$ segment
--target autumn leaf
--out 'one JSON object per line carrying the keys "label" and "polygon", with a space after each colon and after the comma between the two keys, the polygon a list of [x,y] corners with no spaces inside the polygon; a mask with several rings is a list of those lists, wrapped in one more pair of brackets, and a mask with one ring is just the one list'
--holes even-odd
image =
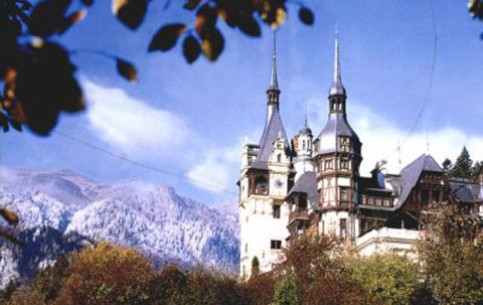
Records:
{"label": "autumn leaf", "polygon": [[19,219],[18,215],[13,212],[9,210],[4,208],[0,208],[0,216],[1,216],[10,224],[14,225],[18,224],[19,220]]}
{"label": "autumn leaf", "polygon": [[186,25],[179,23],[169,24],[164,26],[160,28],[151,41],[148,50],[149,52],[158,51],[156,50],[166,51],[174,47],[176,44],[180,35],[185,31]]}
{"label": "autumn leaf", "polygon": [[94,0],[81,0],[82,3],[87,6],[91,6],[94,2]]}
{"label": "autumn leaf", "polygon": [[215,27],[217,19],[217,14],[216,9],[207,4],[204,4],[198,11],[196,15],[195,28],[196,31],[200,37],[203,37],[207,32],[211,32]]}
{"label": "autumn leaf", "polygon": [[148,8],[148,0],[112,0],[112,9],[115,16],[126,26],[131,29],[135,29],[139,27],[139,26],[143,20]]}
{"label": "autumn leaf", "polygon": [[256,19],[252,16],[247,16],[241,20],[238,25],[239,29],[244,33],[250,36],[254,37],[258,37],[262,34],[261,33],[260,27]]}
{"label": "autumn leaf", "polygon": [[200,45],[198,41],[194,36],[190,35],[185,38],[185,39],[183,43],[183,54],[187,62],[191,64],[192,63],[197,60],[199,56],[201,53],[201,49]]}
{"label": "autumn leaf", "polygon": [[211,61],[216,61],[219,56],[222,52],[224,47],[224,39],[220,31],[216,28],[210,32],[206,34],[202,37],[202,41],[201,45],[204,55]]}
{"label": "autumn leaf", "polygon": [[80,10],[73,13],[63,20],[58,30],[59,34],[62,34],[75,24],[81,21],[85,18],[87,14],[87,10]]}
{"label": "autumn leaf", "polygon": [[126,79],[132,82],[136,82],[137,80],[137,71],[134,65],[127,61],[120,58],[116,58],[116,67],[119,74]]}

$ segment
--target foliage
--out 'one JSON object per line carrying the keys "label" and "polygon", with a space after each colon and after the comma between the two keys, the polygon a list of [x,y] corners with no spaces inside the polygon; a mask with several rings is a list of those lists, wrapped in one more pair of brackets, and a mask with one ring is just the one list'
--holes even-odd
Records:
{"label": "foliage", "polygon": [[7,304],[10,305],[45,305],[48,303],[46,303],[42,300],[42,296],[39,292],[35,291],[19,291],[15,293],[14,293],[11,299]]}
{"label": "foliage", "polygon": [[384,255],[375,255],[368,257],[360,257],[350,260],[349,266],[353,277],[372,299],[371,303],[386,304],[410,304],[410,300],[415,291],[418,286],[418,265],[407,258],[392,254],[386,254]]}
{"label": "foliage", "polygon": [[346,261],[343,249],[340,240],[335,237],[312,235],[314,236],[304,236],[292,242],[284,252],[286,260],[279,268],[279,272],[283,273],[288,272],[292,275],[297,288],[298,298],[301,304],[361,304],[366,297],[362,289],[358,284],[351,276],[350,271],[346,265]]}
{"label": "foliage", "polygon": [[153,275],[153,267],[151,262],[147,260],[133,249],[114,246],[106,243],[102,243],[93,248],[88,248],[77,254],[73,255],[71,264],[68,269],[69,275],[65,280],[57,298],[55,304],[61,304],[65,305],[72,304],[140,304],[148,298],[143,289],[149,282]]}
{"label": "foliage", "polygon": [[[79,52],[68,50],[58,43],[58,38],[86,17],[88,9],[94,4],[95,0],[44,0],[40,1],[18,0],[1,0],[0,6],[0,80],[3,84],[4,94],[0,96],[0,127],[6,132],[13,128],[21,132],[21,124],[26,124],[31,130],[40,135],[48,135],[57,123],[59,112],[79,112],[85,108],[83,93],[75,75],[77,69],[71,60],[71,54]],[[191,25],[183,23],[163,24],[153,36],[148,48],[148,52],[171,50],[179,40],[183,40],[182,52],[188,63],[194,63],[202,53],[209,61],[216,61],[224,50],[225,40],[217,24],[218,19],[224,21],[229,27],[238,29],[246,35],[256,37],[261,35],[260,26],[264,24],[273,27],[279,27],[284,21],[287,14],[287,2],[299,7],[299,19],[303,23],[311,26],[314,22],[314,14],[300,2],[289,2],[289,0],[240,0],[236,1],[224,0],[186,0],[182,6],[193,15],[194,21]],[[149,10],[151,0],[111,0],[114,14],[121,23],[130,29],[134,30],[139,28]],[[115,61],[117,72],[129,81],[137,81],[137,71],[133,64],[116,56],[99,51],[94,53]],[[170,0],[165,1],[170,4]]]}
{"label": "foliage", "polygon": [[69,263],[67,255],[61,255],[57,260],[54,265],[48,267],[41,272],[35,279],[32,289],[38,293],[43,296],[43,300],[47,302],[51,302],[57,298],[62,287],[64,279],[70,275],[69,268]]}
{"label": "foliage", "polygon": [[453,177],[470,179],[471,177],[471,169],[473,162],[468,151],[464,146],[462,150],[455,163],[449,172],[449,175]]}
{"label": "foliage", "polygon": [[267,305],[271,304],[274,297],[274,290],[276,278],[274,272],[268,272],[255,277],[251,277],[248,281],[240,285],[241,293],[247,298],[248,304],[255,305]]}
{"label": "foliage", "polygon": [[297,288],[294,281],[290,275],[291,274],[287,274],[282,276],[277,283],[275,287],[275,292],[273,305],[300,305],[298,298],[297,293]]}
{"label": "foliage", "polygon": [[[10,210],[5,208],[0,208],[0,214],[1,218],[5,220],[6,223],[12,226],[16,226],[19,223],[20,219],[17,214]],[[23,242],[17,238],[16,238],[12,232],[10,232],[8,228],[1,226],[0,227],[0,237],[18,245],[23,245]],[[0,116],[1,118],[1,113]]]}
{"label": "foliage", "polygon": [[483,242],[481,232],[482,220],[467,207],[444,202],[436,206],[431,207],[424,218],[426,233],[425,238],[418,243],[419,256],[423,266],[425,280],[428,288],[440,304],[474,304],[478,302],[483,302]]}

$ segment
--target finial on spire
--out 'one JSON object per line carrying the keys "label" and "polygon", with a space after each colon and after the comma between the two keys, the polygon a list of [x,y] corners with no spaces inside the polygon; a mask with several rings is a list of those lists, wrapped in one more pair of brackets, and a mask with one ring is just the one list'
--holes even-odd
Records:
{"label": "finial on spire", "polygon": [[272,63],[272,69],[271,73],[270,84],[269,89],[274,90],[279,90],[278,83],[277,73],[276,64],[276,30],[274,30],[273,33],[273,44]]}
{"label": "finial on spire", "polygon": [[307,111],[308,113],[307,109],[307,107],[308,109],[307,104],[305,104],[304,111],[304,127],[306,128],[308,127],[307,116]]}
{"label": "finial on spire", "polygon": [[339,51],[338,31],[336,29],[335,34],[335,45],[334,66],[334,74],[333,81],[332,85],[330,89],[330,95],[345,95],[345,89],[342,84],[340,68]]}

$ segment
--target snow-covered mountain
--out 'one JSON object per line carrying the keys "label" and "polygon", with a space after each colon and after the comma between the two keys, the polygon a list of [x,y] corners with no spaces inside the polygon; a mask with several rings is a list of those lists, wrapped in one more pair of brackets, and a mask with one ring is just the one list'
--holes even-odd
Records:
{"label": "snow-covered mountain", "polygon": [[54,261],[60,255],[98,241],[107,240],[117,244],[132,246],[151,258],[158,264],[174,262],[187,266],[203,263],[220,266],[228,270],[236,270],[239,259],[239,225],[235,210],[229,206],[211,208],[201,203],[177,195],[173,188],[166,186],[154,186],[138,181],[132,181],[113,184],[101,184],[67,171],[41,172],[26,170],[14,170],[2,168],[0,172],[0,205],[18,212],[22,222],[15,230],[17,235],[27,243],[23,249],[0,240],[0,287],[5,286],[11,278],[31,276]]}

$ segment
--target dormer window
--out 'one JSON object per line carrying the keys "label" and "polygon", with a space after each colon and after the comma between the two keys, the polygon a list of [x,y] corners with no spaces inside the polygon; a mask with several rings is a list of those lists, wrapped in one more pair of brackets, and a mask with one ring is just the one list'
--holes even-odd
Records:
{"label": "dormer window", "polygon": [[324,164],[324,168],[325,170],[329,170],[333,168],[332,163],[332,159],[327,159],[329,160],[325,160]]}
{"label": "dormer window", "polygon": [[350,138],[348,137],[340,137],[339,140],[339,147],[341,152],[350,152]]}

